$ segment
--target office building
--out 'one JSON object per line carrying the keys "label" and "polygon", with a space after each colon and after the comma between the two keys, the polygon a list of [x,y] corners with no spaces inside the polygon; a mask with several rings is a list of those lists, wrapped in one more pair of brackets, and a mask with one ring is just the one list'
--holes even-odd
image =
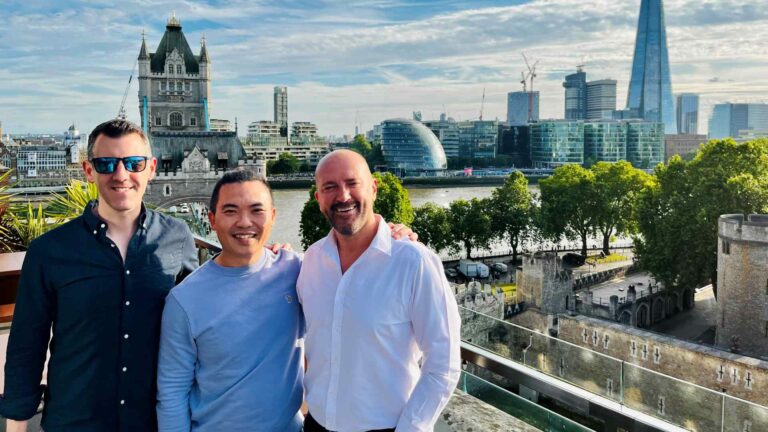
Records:
{"label": "office building", "polygon": [[585,122],[584,129],[585,165],[590,166],[599,161],[614,162],[627,159],[626,151],[627,147],[628,123],[623,121],[606,120]]}
{"label": "office building", "polygon": [[533,92],[512,92],[508,93],[507,116],[507,124],[511,126],[527,125],[530,121],[539,121],[539,91]]}
{"label": "office building", "polygon": [[665,162],[668,162],[673,156],[678,155],[684,159],[689,160],[693,158],[701,145],[707,142],[707,135],[687,134],[676,134],[674,135],[666,135],[665,140]]}
{"label": "office building", "polygon": [[712,116],[709,123],[709,139],[719,139],[728,137],[745,139],[752,135],[757,136],[756,131],[768,130],[768,104],[744,103],[723,103],[714,105]]}
{"label": "office building", "polygon": [[391,119],[382,122],[382,152],[386,161],[388,170],[402,176],[428,176],[441,175],[447,167],[447,160],[439,140],[432,131],[420,122],[410,119]]}
{"label": "office building", "polygon": [[234,131],[231,124],[230,120],[220,119],[210,119],[210,130],[214,132],[229,132]]}
{"label": "office building", "polygon": [[662,0],[642,0],[636,38],[632,69],[627,102],[627,107],[632,113],[632,117],[643,119],[650,122],[660,122],[665,124],[665,134],[677,134],[677,128],[674,111],[665,25]]}
{"label": "office building", "polygon": [[676,96],[676,114],[677,130],[678,134],[694,135],[698,134],[699,95],[691,93],[683,93]]}
{"label": "office building", "polygon": [[665,125],[661,123],[642,121],[635,121],[631,120],[626,122],[628,124],[626,154],[626,160],[630,162],[634,167],[642,169],[653,169],[657,164],[665,162]]}
{"label": "office building", "polygon": [[444,113],[440,115],[440,120],[432,120],[424,121],[423,124],[429,128],[439,139],[447,158],[458,158],[459,156],[460,138],[459,127],[456,121],[452,118],[447,117]]}
{"label": "office building", "polygon": [[607,79],[588,82],[586,85],[586,118],[589,120],[611,120],[616,109],[616,80]]}
{"label": "office building", "polygon": [[459,122],[458,127],[459,143],[458,148],[460,157],[473,158],[495,158],[497,145],[498,121],[474,120]]}
{"label": "office building", "polygon": [[566,120],[583,120],[587,118],[587,91],[586,74],[580,65],[576,72],[566,76],[563,85],[565,89],[565,106],[564,111]]}
{"label": "office building", "polygon": [[546,120],[530,124],[530,138],[531,160],[533,168],[553,168],[570,163],[584,164],[584,123],[580,121],[558,120]]}
{"label": "office building", "polygon": [[531,168],[530,145],[530,126],[509,126],[500,124],[498,128],[498,135],[497,140],[498,146],[497,154],[502,155],[511,156],[512,165],[517,168]]}

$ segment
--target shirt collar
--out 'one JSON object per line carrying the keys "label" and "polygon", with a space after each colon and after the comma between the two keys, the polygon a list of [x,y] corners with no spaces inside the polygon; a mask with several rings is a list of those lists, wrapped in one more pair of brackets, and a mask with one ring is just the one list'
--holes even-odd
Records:
{"label": "shirt collar", "polygon": [[[377,214],[376,217],[378,224],[376,234],[367,249],[375,249],[387,255],[391,255],[392,245],[391,231],[387,223],[382,216]],[[332,229],[326,237],[322,249],[323,253],[332,257],[338,257],[338,246]]]}
{"label": "shirt collar", "polygon": [[[98,206],[98,200],[91,200],[85,207],[82,215],[88,227],[95,230],[99,228],[102,224],[106,224],[106,221],[104,221],[97,216],[94,211]],[[149,213],[142,201],[138,223],[139,227],[146,228],[146,223]]]}

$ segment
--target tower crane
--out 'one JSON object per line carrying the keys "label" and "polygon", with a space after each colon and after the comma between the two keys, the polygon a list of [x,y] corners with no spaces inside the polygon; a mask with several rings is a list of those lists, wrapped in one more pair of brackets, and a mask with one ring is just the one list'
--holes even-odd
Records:
{"label": "tower crane", "polygon": [[534,87],[533,83],[536,76],[536,67],[539,63],[538,60],[531,66],[529,62],[525,53],[522,53],[526,66],[528,70],[528,75],[530,82],[529,90],[528,97],[529,95],[528,114],[528,122],[530,123],[532,120],[533,91]]}
{"label": "tower crane", "polygon": [[479,119],[481,122],[483,119],[483,115],[485,96],[485,88],[483,88],[483,91],[481,105]]}
{"label": "tower crane", "polygon": [[122,119],[126,119],[125,104],[127,97],[131,84],[134,73],[136,69],[138,58],[134,63],[129,79],[124,92],[118,113],[116,117]]}

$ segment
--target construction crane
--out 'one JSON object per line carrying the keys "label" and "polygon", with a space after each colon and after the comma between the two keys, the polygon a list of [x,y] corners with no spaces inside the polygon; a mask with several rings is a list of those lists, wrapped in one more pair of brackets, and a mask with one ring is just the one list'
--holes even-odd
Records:
{"label": "construction crane", "polygon": [[125,104],[127,97],[131,84],[134,72],[135,72],[138,58],[134,63],[129,79],[124,92],[118,113],[116,117],[120,119],[126,119]]}
{"label": "construction crane", "polygon": [[520,82],[523,86],[523,92],[526,93],[527,91],[527,84],[528,76],[525,72],[521,72],[521,78],[522,78]]}
{"label": "construction crane", "polygon": [[539,63],[538,60],[531,66],[529,62],[525,53],[522,53],[526,66],[528,70],[528,77],[530,81],[528,96],[529,96],[528,113],[528,120],[529,124],[532,120],[533,106],[533,96],[534,86],[533,84],[536,77],[536,67]]}
{"label": "construction crane", "polygon": [[483,88],[483,91],[481,105],[479,119],[481,122],[483,119],[483,115],[485,96],[485,88]]}

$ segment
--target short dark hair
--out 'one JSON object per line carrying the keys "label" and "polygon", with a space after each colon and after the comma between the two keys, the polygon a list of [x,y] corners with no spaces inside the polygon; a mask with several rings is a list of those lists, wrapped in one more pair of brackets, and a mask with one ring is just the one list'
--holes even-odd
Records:
{"label": "short dark hair", "polygon": [[237,170],[226,171],[223,175],[217,182],[214,187],[210,201],[209,210],[210,212],[215,213],[221,187],[228,184],[243,183],[251,181],[261,182],[266,188],[269,193],[271,203],[273,206],[274,202],[271,188],[266,179],[262,176],[257,174],[251,170],[247,169],[235,169]]}
{"label": "short dark hair", "polygon": [[127,120],[116,118],[102,123],[95,127],[89,136],[87,150],[87,156],[89,160],[94,157],[93,150],[97,139],[101,134],[111,138],[118,138],[132,134],[138,134],[146,145],[148,150],[148,155],[151,155],[151,148],[149,140],[147,136],[141,128],[136,124]]}

